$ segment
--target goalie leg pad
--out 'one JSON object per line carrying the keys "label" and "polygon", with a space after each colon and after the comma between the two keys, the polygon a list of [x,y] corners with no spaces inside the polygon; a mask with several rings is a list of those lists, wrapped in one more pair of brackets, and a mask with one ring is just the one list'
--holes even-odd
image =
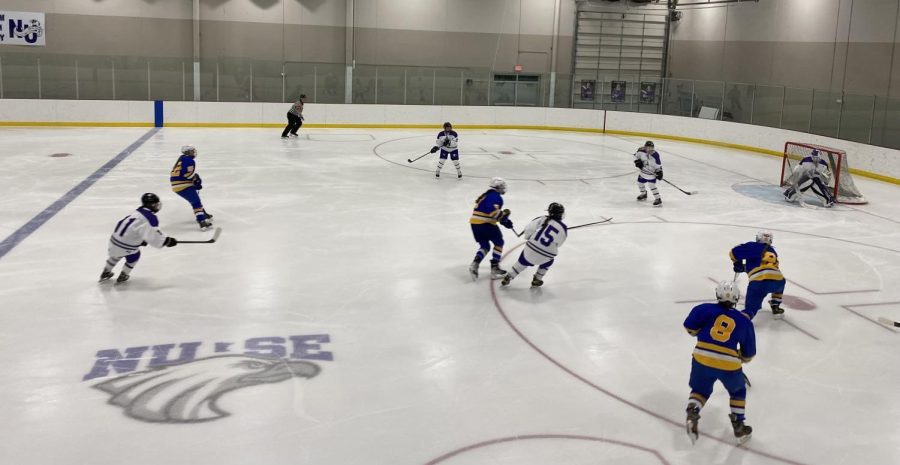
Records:
{"label": "goalie leg pad", "polygon": [[814,193],[825,200],[827,204],[832,201],[832,197],[830,193],[830,189],[819,179],[817,178],[812,180],[812,185],[811,187]]}

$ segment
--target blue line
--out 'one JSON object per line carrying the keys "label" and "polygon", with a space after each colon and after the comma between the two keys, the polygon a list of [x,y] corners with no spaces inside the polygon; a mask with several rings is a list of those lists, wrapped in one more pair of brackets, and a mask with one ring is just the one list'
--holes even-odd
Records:
{"label": "blue line", "polygon": [[149,131],[118,154],[66,193],[52,204],[39,213],[24,225],[14,232],[0,243],[0,259],[4,256],[48,221],[110,171],[153,136],[160,129],[154,128]]}

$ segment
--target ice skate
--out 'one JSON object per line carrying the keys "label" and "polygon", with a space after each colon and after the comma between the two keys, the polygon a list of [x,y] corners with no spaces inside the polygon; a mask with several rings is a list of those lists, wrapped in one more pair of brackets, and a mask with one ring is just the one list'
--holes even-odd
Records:
{"label": "ice skate", "polygon": [[213,217],[214,216],[206,212],[204,212],[205,216],[206,216],[206,220],[212,222]]}
{"label": "ice skate", "polygon": [[206,231],[213,226],[210,220],[204,220],[199,223],[199,224],[201,231]]}
{"label": "ice skate", "polygon": [[742,420],[738,420],[736,414],[729,414],[735,437],[739,445],[748,441],[751,437],[752,431],[752,427],[745,425]]}
{"label": "ice skate", "polygon": [[110,271],[106,271],[104,270],[101,274],[98,282],[103,282],[108,280],[112,278],[115,274]]}
{"label": "ice skate", "polygon": [[641,201],[643,201],[647,199],[647,197],[648,197],[646,192],[644,192],[637,196],[636,200]]}
{"label": "ice skate", "polygon": [[439,178],[440,176],[440,172],[436,172],[435,175],[436,178]]}
{"label": "ice skate", "polygon": [[653,203],[653,206],[661,206],[662,202],[661,198],[656,198]]}
{"label": "ice skate", "polygon": [[686,410],[686,420],[685,425],[687,434],[693,445],[699,437],[698,428],[698,424],[700,417],[700,409],[695,405],[689,405]]}
{"label": "ice skate", "polygon": [[542,279],[537,276],[534,276],[532,280],[531,285],[533,287],[539,287],[543,285],[543,283]]}
{"label": "ice skate", "polygon": [[477,261],[473,261],[470,265],[468,269],[471,277],[473,281],[476,281],[478,277],[478,272],[479,264],[481,264]]}
{"label": "ice skate", "polygon": [[779,306],[781,305],[777,304],[771,304],[771,308],[774,319],[779,319],[779,320],[784,318],[784,309]]}
{"label": "ice skate", "polygon": [[116,281],[117,284],[123,283],[129,280],[130,276],[129,274],[124,273],[120,273]]}
{"label": "ice skate", "polygon": [[500,268],[498,263],[491,263],[491,278],[494,279],[499,279],[507,275],[507,271]]}
{"label": "ice skate", "polygon": [[460,172],[458,172],[458,179],[461,179],[462,177],[462,173]]}
{"label": "ice skate", "polygon": [[503,286],[507,286],[511,283],[512,279],[512,276],[508,274],[506,274],[503,278],[501,282],[502,287]]}

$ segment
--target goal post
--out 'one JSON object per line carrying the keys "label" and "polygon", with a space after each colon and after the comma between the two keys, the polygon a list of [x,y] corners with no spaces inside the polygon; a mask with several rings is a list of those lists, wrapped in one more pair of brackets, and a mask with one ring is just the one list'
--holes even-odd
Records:
{"label": "goal post", "polygon": [[813,150],[818,151],[820,158],[827,163],[832,175],[828,183],[836,202],[848,204],[864,204],[868,202],[857,188],[851,174],[846,151],[808,143],[790,141],[785,143],[783,156],[780,186],[785,187],[794,185],[796,181],[796,174],[794,170],[803,159],[810,156]]}

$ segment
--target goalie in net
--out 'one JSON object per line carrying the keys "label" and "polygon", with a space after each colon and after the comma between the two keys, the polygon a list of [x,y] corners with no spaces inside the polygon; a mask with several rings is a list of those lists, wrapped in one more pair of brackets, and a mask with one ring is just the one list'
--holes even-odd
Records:
{"label": "goalie in net", "polygon": [[[822,199],[824,206],[831,207],[834,203],[863,204],[868,202],[856,187],[849,170],[845,152],[815,145],[792,142],[787,142],[785,146],[782,171],[781,186],[787,188],[784,192],[785,199],[792,202],[800,201],[804,192],[811,191]],[[800,161],[792,164],[791,159]]]}

